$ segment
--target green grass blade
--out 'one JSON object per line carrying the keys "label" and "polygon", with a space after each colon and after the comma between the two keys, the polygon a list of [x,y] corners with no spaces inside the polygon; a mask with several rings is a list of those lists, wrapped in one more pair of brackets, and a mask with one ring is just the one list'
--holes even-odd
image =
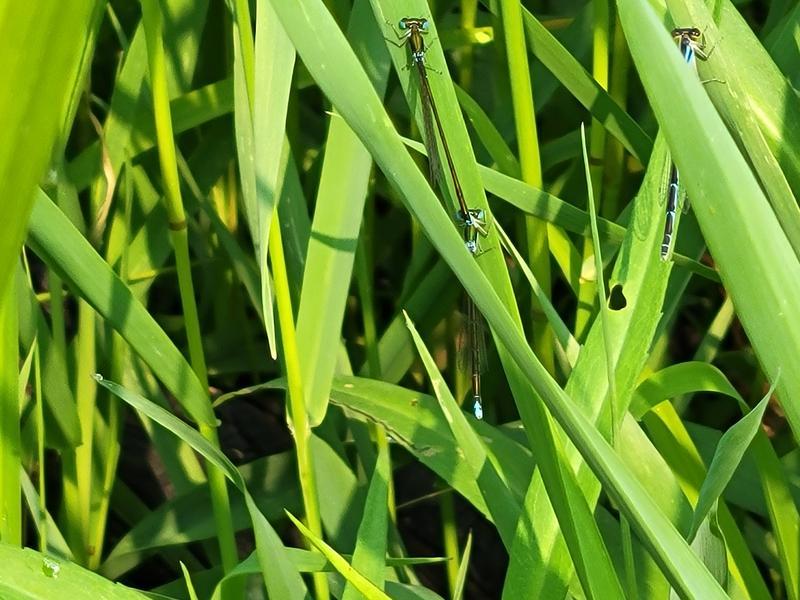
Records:
{"label": "green grass blade", "polygon": [[285,554],[285,549],[277,534],[254,502],[239,471],[222,452],[203,437],[200,433],[152,402],[110,381],[104,379],[99,374],[95,377],[100,385],[183,440],[221,471],[244,495],[256,538],[259,560],[268,592],[278,598],[302,598],[306,596],[305,587],[299,574],[292,566]]}
{"label": "green grass blade", "polygon": [[[388,448],[384,448],[379,451],[372,477],[363,513],[363,518],[359,527],[358,538],[351,563],[354,569],[359,571],[379,588],[383,588],[386,569],[385,557],[387,544],[388,520],[388,489],[391,473]],[[352,583],[348,582],[341,600],[357,600],[359,592]]]}
{"label": "green grass blade", "polygon": [[631,414],[638,420],[647,412],[661,402],[682,395],[697,391],[712,391],[725,394],[743,403],[744,401],[722,372],[717,368],[707,363],[692,361],[669,366],[651,375],[639,384],[635,392],[630,409]]}
{"label": "green grass blade", "polygon": [[20,410],[18,332],[16,293],[16,286],[13,278],[4,288],[0,288],[0,429],[2,433],[0,447],[0,541],[20,547],[22,543],[22,511],[20,474],[22,455],[20,435]]}
{"label": "green grass blade", "polygon": [[761,426],[761,422],[769,400],[777,384],[773,385],[757,406],[725,433],[719,443],[700,491],[691,526],[686,538],[691,541],[714,504],[721,495]]}
{"label": "green grass blade", "polygon": [[502,479],[492,455],[487,452],[480,438],[469,424],[464,414],[454,400],[432,358],[411,321],[406,316],[406,322],[430,380],[441,409],[455,439],[456,447],[461,450],[463,457],[475,480],[482,480],[481,491],[500,535],[508,549],[512,546],[517,517],[526,518],[521,512],[519,503],[515,500],[506,482]]}
{"label": "green grass blade", "polygon": [[273,300],[267,263],[270,229],[280,187],[282,156],[284,146],[285,124],[295,58],[295,52],[272,9],[266,0],[261,0],[257,2],[256,21],[254,104],[258,109],[253,112],[253,141],[255,149],[254,164],[255,189],[257,205],[256,215],[258,226],[258,263],[261,268],[261,302],[270,350],[273,359],[277,356],[275,326],[273,312]]}
{"label": "green grass blade", "polygon": [[145,600],[147,596],[123,585],[109,581],[68,561],[61,559],[54,559],[30,549],[18,549],[4,543],[0,543],[0,561],[4,565],[0,572],[0,596],[11,599],[41,599],[67,597],[77,598],[84,597],[105,598],[109,600]]}
{"label": "green grass blade", "polygon": [[472,533],[470,532],[467,537],[467,540],[462,555],[457,574],[456,581],[453,592],[453,600],[462,600],[467,577],[471,555],[472,543]]}
{"label": "green grass blade", "polygon": [[[338,355],[334,350],[340,343],[341,330],[356,252],[354,240],[358,239],[373,164],[371,156],[343,119],[335,114],[330,120],[316,203],[303,280],[304,289],[317,289],[317,293],[305,293],[301,295],[297,324],[304,380],[310,382],[306,387],[306,403],[312,427],[318,425],[326,414],[330,387]],[[381,32],[371,12],[368,0],[358,0],[354,5],[348,28],[348,36],[362,63],[367,66],[373,86],[381,93],[386,88],[390,64]]]}
{"label": "green grass blade", "polygon": [[647,164],[652,148],[653,142],[636,122],[620,107],[583,67],[573,55],[557,41],[554,37],[527,9],[523,9],[523,17],[529,44],[532,52],[580,103],[613,135],[620,141],[627,150],[643,164]]}
{"label": "green grass blade", "polygon": [[191,576],[188,570],[183,562],[180,562],[181,569],[186,585],[187,591],[189,595],[190,600],[199,600],[193,584]]}
{"label": "green grass blade", "polygon": [[196,422],[215,427],[216,422],[205,391],[182,355],[133,294],[45,194],[40,191],[32,214],[29,233],[31,242],[38,255],[78,290],[80,295],[122,335],[159,378]]}
{"label": "green grass blade", "polygon": [[[704,32],[709,59],[701,62],[699,72],[708,82],[705,87],[719,113],[747,157],[780,223],[796,254],[800,257],[800,212],[791,185],[797,190],[800,183],[799,154],[793,150],[792,142],[798,139],[800,123],[800,102],[755,36],[735,10],[723,10],[719,30],[713,23],[711,14],[701,1],[673,6],[673,17],[680,22],[691,22]],[[780,128],[780,141],[776,141],[775,128]],[[761,85],[769,87],[768,91],[761,89]]]}
{"label": "green grass blade", "polygon": [[76,86],[81,57],[86,41],[84,34],[89,31],[94,15],[95,1],[79,0],[66,7],[49,6],[45,7],[14,3],[5,5],[0,11],[0,61],[3,65],[5,84],[0,100],[0,126],[4,132],[4,141],[0,150],[0,192],[4,201],[5,232],[0,238],[0,295],[5,296],[5,290],[15,269],[35,195],[35,189],[47,166],[54,143],[62,133],[63,122],[69,109],[70,94]]}
{"label": "green grass blade", "polygon": [[366,598],[372,600],[389,600],[390,597],[380,590],[377,586],[348,563],[345,558],[339,554],[322,540],[316,536],[295,517],[287,512],[290,519],[305,537],[322,553],[338,572],[342,574],[348,582],[353,584],[354,588]]}

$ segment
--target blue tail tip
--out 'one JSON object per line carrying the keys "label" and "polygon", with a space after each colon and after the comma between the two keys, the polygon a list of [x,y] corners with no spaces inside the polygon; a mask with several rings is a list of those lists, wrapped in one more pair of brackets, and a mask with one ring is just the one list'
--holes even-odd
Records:
{"label": "blue tail tip", "polygon": [[477,420],[483,420],[483,410],[481,401],[477,398],[474,403],[473,409],[473,413]]}

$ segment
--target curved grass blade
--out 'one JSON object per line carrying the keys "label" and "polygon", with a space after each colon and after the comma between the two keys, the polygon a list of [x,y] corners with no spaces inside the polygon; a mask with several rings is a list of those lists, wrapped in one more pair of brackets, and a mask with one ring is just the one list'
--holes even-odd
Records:
{"label": "curved grass blade", "polygon": [[287,511],[287,515],[304,536],[323,554],[334,567],[349,583],[353,584],[354,588],[366,598],[370,600],[390,600],[390,597],[383,592],[373,583],[348,563],[345,558],[339,554],[322,540],[316,536],[295,517]]}
{"label": "curved grass blade", "polygon": [[82,297],[120,333],[197,423],[215,427],[216,421],[205,391],[186,360],[140,302],[63,214],[43,192],[39,191],[29,227],[30,242],[38,255],[66,281],[70,282]]}
{"label": "curved grass blade", "polygon": [[481,492],[506,547],[511,548],[517,517],[526,518],[520,511],[520,505],[514,498],[507,484],[502,478],[493,456],[487,452],[481,440],[469,424],[451,394],[433,360],[410,319],[406,316],[406,323],[425,367],[442,411],[465,461],[476,480],[482,479]]}
{"label": "curved grass blade", "polygon": [[691,526],[686,538],[691,541],[711,509],[721,495],[761,426],[761,422],[769,400],[777,384],[777,380],[759,403],[743,418],[733,426],[724,434],[719,443],[700,491]]}
{"label": "curved grass blade", "polygon": [[184,441],[223,472],[228,479],[241,491],[244,496],[255,534],[261,571],[270,595],[279,598],[303,598],[307,596],[304,584],[299,574],[286,556],[283,544],[275,531],[253,501],[240,472],[221,451],[209,443],[200,433],[165,410],[147,399],[113,382],[106,380],[99,374],[94,377],[100,385]]}
{"label": "curved grass blade", "polygon": [[[377,586],[383,588],[386,569],[385,557],[387,544],[388,522],[388,486],[391,475],[388,448],[381,448],[378,454],[363,512],[363,518],[359,527],[358,538],[351,563],[353,568],[360,572]],[[348,582],[341,600],[355,600],[359,598],[358,591],[353,583]]]}

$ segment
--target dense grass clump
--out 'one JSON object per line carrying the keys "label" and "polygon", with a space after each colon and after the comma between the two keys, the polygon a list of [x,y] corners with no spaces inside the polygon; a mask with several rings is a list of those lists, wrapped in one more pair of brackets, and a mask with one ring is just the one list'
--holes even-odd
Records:
{"label": "dense grass clump", "polygon": [[573,1],[469,0],[71,0],[67,3],[12,3],[0,11],[0,54],[7,83],[0,92],[0,191],[5,214],[0,253],[0,597],[5,598],[618,598],[800,598],[797,433],[800,429],[800,125],[798,7],[784,0]]}

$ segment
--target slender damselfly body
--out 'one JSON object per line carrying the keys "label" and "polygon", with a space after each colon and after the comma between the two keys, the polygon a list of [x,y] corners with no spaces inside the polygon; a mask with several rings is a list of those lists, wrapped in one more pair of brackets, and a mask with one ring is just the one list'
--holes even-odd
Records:
{"label": "slender damselfly body", "polygon": [[[667,261],[672,251],[674,232],[680,193],[679,175],[675,163],[670,163],[669,179],[666,194],[666,216],[663,236],[660,253],[661,261]],[[696,57],[705,60],[708,56],[703,52],[702,34],[700,30],[694,27],[676,28],[672,30],[672,35],[678,44],[679,48],[684,59],[696,72]]]}
{"label": "slender damselfly body", "polygon": [[[454,191],[459,207],[455,216],[456,223],[462,228],[464,243],[470,253],[476,255],[479,250],[479,237],[487,235],[485,213],[482,209],[472,209],[467,206],[437,108],[431,90],[425,62],[426,46],[424,36],[430,30],[427,18],[407,17],[400,20],[398,26],[401,31],[399,35],[400,45],[408,45],[411,53],[411,64],[417,68],[422,106],[425,144],[428,156],[430,180],[432,185],[436,185],[439,174],[439,165],[436,132],[438,133],[449,171]],[[470,365],[473,409],[474,415],[480,420],[483,416],[483,412],[480,381],[482,364],[481,354],[483,329],[480,314],[471,299],[467,295],[466,300],[467,345]]]}

